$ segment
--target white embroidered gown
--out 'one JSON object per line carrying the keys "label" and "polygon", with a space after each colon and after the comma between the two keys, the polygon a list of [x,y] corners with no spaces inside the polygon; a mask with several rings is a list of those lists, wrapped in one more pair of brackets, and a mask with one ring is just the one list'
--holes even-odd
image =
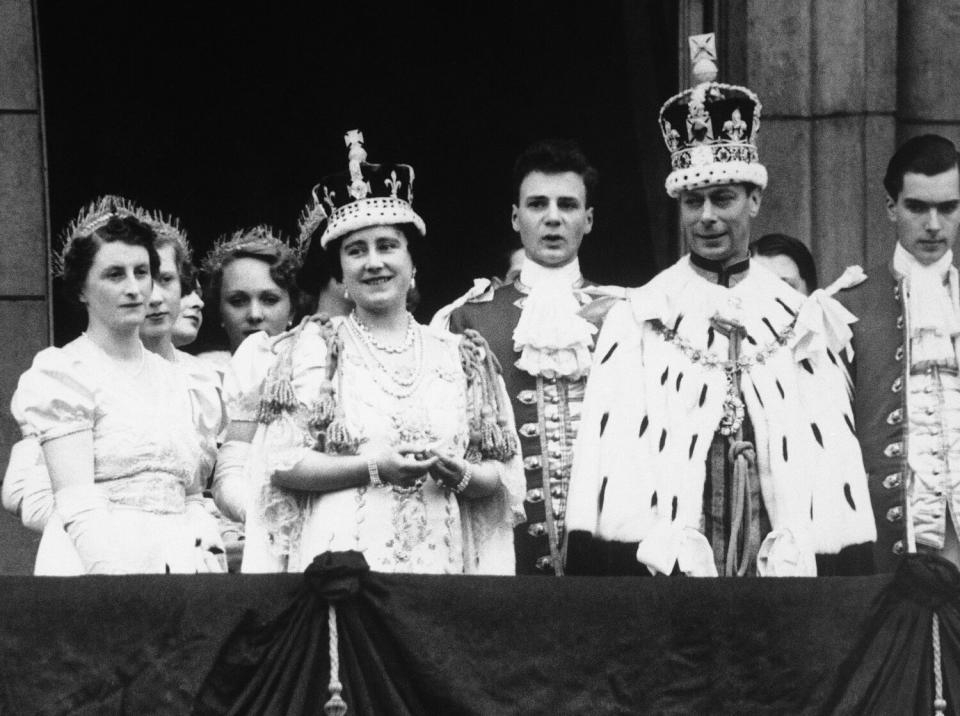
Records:
{"label": "white embroidered gown", "polygon": [[[294,415],[285,415],[267,426],[260,424],[253,440],[245,478],[250,481],[243,572],[302,571],[322,551],[359,550],[374,571],[420,573],[514,573],[512,529],[521,512],[522,468],[516,457],[504,465],[501,487],[492,497],[459,501],[456,495],[428,478],[420,490],[398,492],[389,487],[366,486],[323,493],[299,493],[269,486],[272,472],[293,467],[315,443],[309,425],[311,411],[326,373],[327,349],[316,322],[307,321],[301,330],[292,353],[292,386],[300,406]],[[360,454],[370,454],[383,446],[409,442],[427,443],[441,451],[463,456],[468,444],[466,381],[459,357],[459,336],[421,326],[423,369],[408,395],[400,395],[375,366],[368,350],[342,319],[334,319],[344,343],[336,389],[352,433],[361,439]],[[225,376],[224,391],[227,413],[230,420],[255,421],[265,376],[285,338],[272,339],[261,333],[249,337],[238,349]]]}
{"label": "white embroidered gown", "polygon": [[[11,408],[26,438],[34,438],[41,443],[88,429],[93,431],[94,482],[109,500],[111,524],[121,546],[121,571],[129,573],[193,572],[197,570],[196,535],[185,514],[186,493],[198,490],[198,481],[209,473],[214,458],[217,395],[209,390],[190,390],[194,382],[182,368],[144,349],[142,365],[133,374],[115,366],[111,358],[84,335],[61,348],[48,348],[37,354],[30,369],[21,376]],[[85,572],[78,554],[55,511],[44,528],[34,572],[43,575],[73,575]],[[196,427],[210,424],[206,432]]]}

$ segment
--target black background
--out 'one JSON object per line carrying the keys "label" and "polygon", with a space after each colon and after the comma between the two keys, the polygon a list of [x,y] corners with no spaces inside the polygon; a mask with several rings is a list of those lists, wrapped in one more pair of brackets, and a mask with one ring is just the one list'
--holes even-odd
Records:
{"label": "black background", "polygon": [[[473,277],[503,274],[507,252],[519,244],[510,227],[511,167],[515,156],[532,141],[552,135],[577,139],[602,175],[594,229],[580,254],[584,274],[603,283],[637,285],[656,272],[649,236],[672,229],[649,204],[668,200],[649,191],[650,174],[661,188],[669,167],[656,124],[657,107],[677,89],[677,9],[669,0],[630,6],[630,0],[571,4],[537,0],[524,2],[243,4],[231,2],[71,2],[47,0],[38,3],[53,234],[58,235],[83,205],[103,193],[116,193],[180,217],[200,258],[219,234],[265,222],[292,236],[311,188],[323,175],[346,169],[343,131],[358,127],[364,132],[370,161],[406,162],[416,168],[415,207],[428,224],[428,251],[418,274],[421,320],[466,289]],[[72,339],[82,327],[58,299],[55,308],[56,344]],[[209,316],[201,347],[218,342]]]}

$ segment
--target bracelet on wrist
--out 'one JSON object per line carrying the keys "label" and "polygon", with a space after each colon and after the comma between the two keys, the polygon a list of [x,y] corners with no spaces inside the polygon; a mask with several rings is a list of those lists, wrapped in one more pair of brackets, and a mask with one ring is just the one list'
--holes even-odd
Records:
{"label": "bracelet on wrist", "polygon": [[367,467],[371,487],[381,487],[385,484],[380,478],[378,465],[376,459],[370,456],[367,460]]}
{"label": "bracelet on wrist", "polygon": [[467,488],[473,476],[473,465],[467,461],[461,480],[451,488],[456,494],[462,494]]}

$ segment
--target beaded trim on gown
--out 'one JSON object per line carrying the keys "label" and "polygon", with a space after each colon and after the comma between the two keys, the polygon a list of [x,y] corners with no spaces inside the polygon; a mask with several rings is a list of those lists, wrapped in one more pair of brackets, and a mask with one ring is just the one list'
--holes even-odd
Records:
{"label": "beaded trim on gown", "polygon": [[[367,486],[324,493],[300,493],[271,487],[270,477],[275,471],[292,468],[317,441],[309,426],[327,364],[327,345],[316,322],[308,321],[298,331],[291,358],[293,389],[300,407],[291,415],[284,415],[268,425],[258,425],[246,467],[253,504],[248,507],[243,572],[300,571],[318,554],[328,550],[360,550],[373,570],[389,572],[446,573],[476,572],[513,574],[512,530],[522,498],[522,468],[516,458],[504,464],[502,483],[495,495],[477,500],[459,500],[454,493],[428,478],[418,488],[405,490]],[[333,319],[343,343],[337,387],[339,401],[352,432],[360,439],[360,455],[372,454],[384,446],[405,443],[429,444],[439,451],[463,456],[468,444],[466,381],[459,355],[459,336],[412,323],[405,345],[412,340],[417,369],[402,375],[391,373],[360,326],[350,319]],[[229,419],[255,421],[265,376],[276,359],[277,345],[285,338],[271,339],[262,333],[249,337],[239,348],[226,374],[224,390]]]}

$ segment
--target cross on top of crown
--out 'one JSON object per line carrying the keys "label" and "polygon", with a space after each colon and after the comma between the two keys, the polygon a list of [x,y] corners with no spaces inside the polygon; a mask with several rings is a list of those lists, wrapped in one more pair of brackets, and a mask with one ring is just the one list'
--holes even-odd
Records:
{"label": "cross on top of crown", "polygon": [[717,75],[715,33],[707,33],[688,37],[692,72],[696,83],[709,82],[715,80]]}

